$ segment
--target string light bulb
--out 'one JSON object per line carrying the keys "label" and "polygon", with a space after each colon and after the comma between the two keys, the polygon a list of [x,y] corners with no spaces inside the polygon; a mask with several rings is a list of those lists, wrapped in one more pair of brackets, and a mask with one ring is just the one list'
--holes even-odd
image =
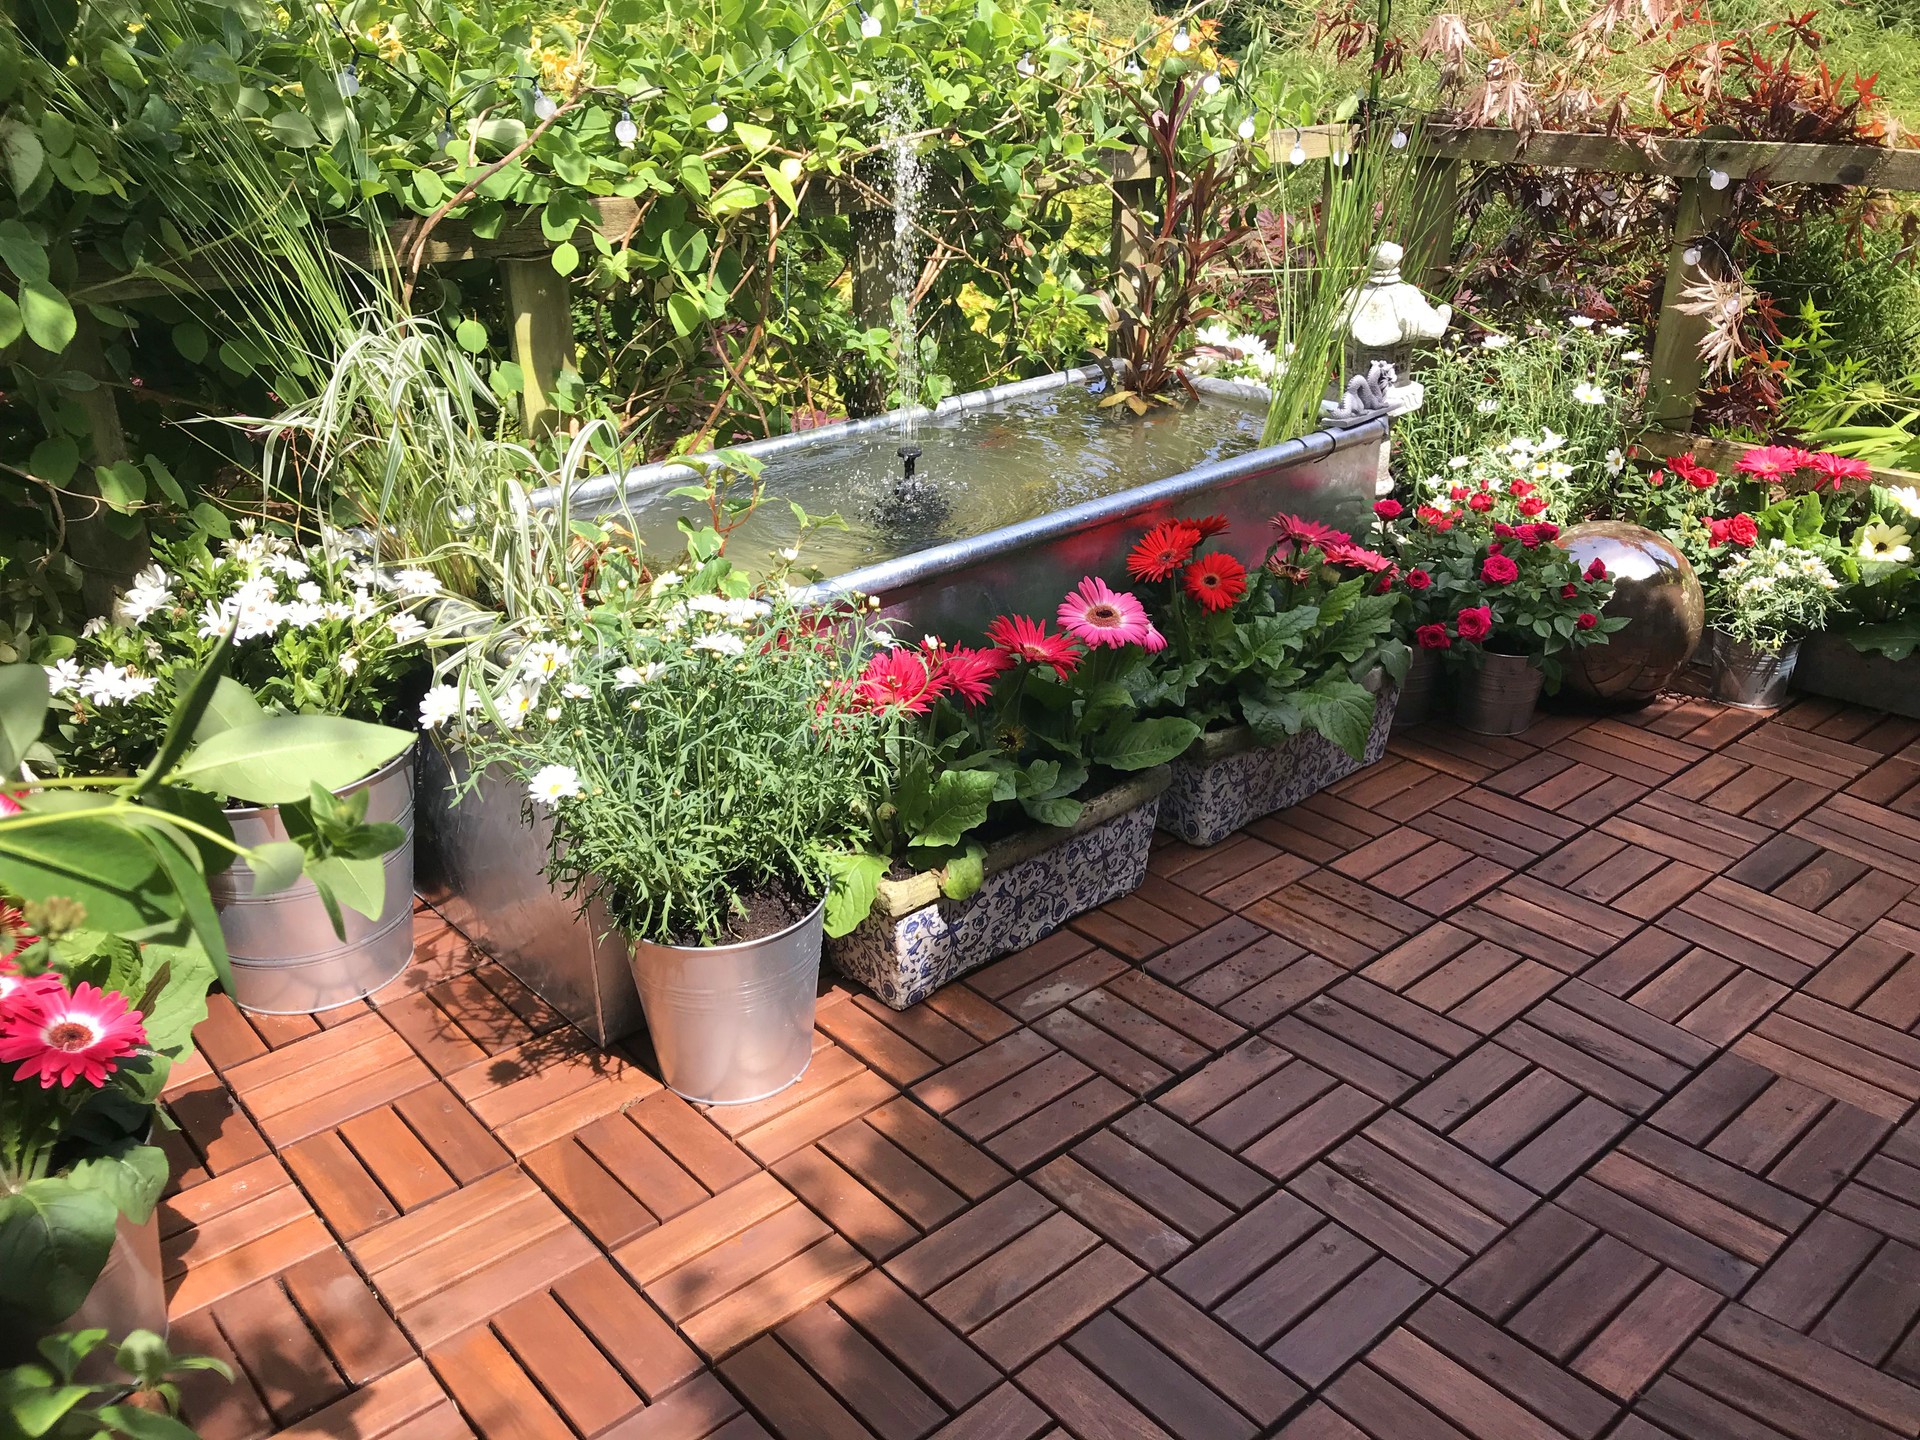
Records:
{"label": "string light bulb", "polygon": [[1242,119],[1237,127],[1236,132],[1241,140],[1250,141],[1254,138],[1256,131],[1256,124],[1253,116],[1247,116]]}
{"label": "string light bulb", "polygon": [[1683,263],[1689,266],[1696,266],[1700,263],[1702,252],[1698,246],[1688,246],[1682,253]]}
{"label": "string light bulb", "polygon": [[1708,172],[1708,181],[1710,188],[1716,191],[1726,190],[1730,183],[1730,177],[1728,173],[1716,168],[1710,168]]}
{"label": "string light bulb", "polygon": [[1185,54],[1192,46],[1192,38],[1186,24],[1183,20],[1176,27],[1171,38],[1171,46],[1174,51]]}
{"label": "string light bulb", "polygon": [[864,39],[874,39],[880,36],[883,28],[880,19],[862,6],[858,6],[861,17],[860,32]]}
{"label": "string light bulb", "polygon": [[1030,77],[1036,72],[1031,52],[1025,52],[1016,65],[1016,72],[1023,77]]}
{"label": "string light bulb", "polygon": [[629,109],[623,107],[613,132],[616,139],[623,147],[631,147],[636,142],[639,132],[637,124],[633,119]]}
{"label": "string light bulb", "polygon": [[1139,79],[1143,74],[1142,68],[1136,59],[1129,59],[1124,72],[1129,78]]}
{"label": "string light bulb", "polygon": [[1390,137],[1390,144],[1394,150],[1404,149],[1408,143],[1408,137],[1404,129],[1396,126]]}
{"label": "string light bulb", "polygon": [[1204,93],[1209,96],[1215,95],[1220,91],[1222,82],[1216,72],[1210,71],[1202,79],[1201,87]]}
{"label": "string light bulb", "polygon": [[704,123],[707,130],[716,135],[724,132],[728,128],[729,120],[723,109],[708,118]]}
{"label": "string light bulb", "polygon": [[338,72],[337,79],[339,91],[343,97],[351,98],[357,94],[360,88],[356,65],[350,61]]}
{"label": "string light bulb", "polygon": [[1303,134],[1299,127],[1296,127],[1296,138],[1288,157],[1290,163],[1295,166],[1303,165],[1308,157],[1303,143]]}
{"label": "string light bulb", "polygon": [[557,113],[558,105],[542,88],[536,85],[533,112],[536,118],[541,121],[549,120]]}

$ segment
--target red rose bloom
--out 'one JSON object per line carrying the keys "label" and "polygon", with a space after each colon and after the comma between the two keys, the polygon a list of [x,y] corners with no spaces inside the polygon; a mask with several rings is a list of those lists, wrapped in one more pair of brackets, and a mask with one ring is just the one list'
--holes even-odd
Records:
{"label": "red rose bloom", "polygon": [[1391,498],[1383,498],[1375,503],[1372,508],[1376,516],[1383,521],[1389,521],[1399,518],[1403,512],[1403,507],[1399,501]]}
{"label": "red rose bloom", "polygon": [[1661,488],[1664,484],[1666,476],[1664,470],[1656,469],[1648,475],[1648,484],[1654,488]]}
{"label": "red rose bloom", "polygon": [[1421,569],[1415,568],[1408,571],[1405,579],[1406,587],[1411,591],[1419,592],[1430,588],[1432,582],[1429,573]]}
{"label": "red rose bloom", "polygon": [[1592,630],[1598,623],[1598,616],[1590,612],[1582,612],[1575,619],[1576,628],[1582,631]]}
{"label": "red rose bloom", "polygon": [[1600,558],[1596,557],[1592,561],[1584,573],[1584,578],[1589,581],[1596,581],[1606,579],[1608,574],[1605,564]]}
{"label": "red rose bloom", "polygon": [[1672,472],[1693,488],[1700,490],[1711,489],[1720,479],[1715,471],[1684,454],[1671,459]]}
{"label": "red rose bloom", "polygon": [[1733,542],[1744,547],[1753,547],[1758,539],[1757,523],[1751,514],[1742,513],[1732,517],[1727,521],[1728,535]]}
{"label": "red rose bloom", "polygon": [[1495,534],[1503,538],[1512,537],[1517,533],[1513,526],[1505,522],[1494,522],[1492,528]]}
{"label": "red rose bloom", "polygon": [[1468,488],[1463,484],[1454,484],[1449,491],[1449,498],[1456,502],[1464,501],[1469,493]]}
{"label": "red rose bloom", "polygon": [[1495,584],[1509,584],[1518,577],[1518,565],[1509,557],[1503,554],[1495,554],[1487,557],[1481,568],[1481,577],[1483,581]]}
{"label": "red rose bloom", "polygon": [[1186,565],[1201,537],[1196,530],[1177,522],[1163,522],[1152,527],[1133,548],[1127,560],[1127,569],[1133,579],[1143,581],[1164,581],[1176,574]]}
{"label": "red rose bloom", "polygon": [[1494,504],[1493,497],[1485,493],[1476,493],[1471,496],[1467,503],[1472,510],[1483,513],[1491,510]]}
{"label": "red rose bloom", "polygon": [[1520,501],[1517,508],[1521,514],[1530,517],[1537,516],[1545,512],[1548,507],[1548,502],[1542,497],[1536,495],[1528,497]]}
{"label": "red rose bloom", "polygon": [[1416,644],[1421,648],[1431,650],[1441,650],[1450,648],[1451,640],[1445,625],[1435,623],[1419,626],[1415,632]]}
{"label": "red rose bloom", "polygon": [[1229,608],[1247,591],[1245,567],[1230,555],[1214,552],[1202,556],[1189,567],[1182,581],[1186,593],[1205,610],[1212,612]]}
{"label": "red rose bloom", "polygon": [[1544,540],[1553,540],[1557,538],[1560,532],[1558,525],[1550,521],[1536,521],[1533,527],[1538,535]]}
{"label": "red rose bloom", "polygon": [[1510,493],[1517,499],[1523,499],[1533,494],[1536,488],[1532,481],[1523,478],[1514,480],[1510,487]]}
{"label": "red rose bloom", "polygon": [[1537,526],[1530,524],[1519,526],[1516,534],[1525,548],[1530,549],[1536,548],[1541,543],[1542,537]]}
{"label": "red rose bloom", "polygon": [[1570,599],[1575,597],[1578,593],[1576,584],[1569,583],[1562,587],[1560,594],[1562,599]]}
{"label": "red rose bloom", "polygon": [[1710,518],[1707,523],[1710,545],[1717,546],[1728,542],[1729,536],[1730,521],[1724,519]]}
{"label": "red rose bloom", "polygon": [[1437,533],[1444,533],[1450,530],[1454,522],[1452,517],[1434,507],[1422,505],[1416,512],[1416,519]]}
{"label": "red rose bloom", "polygon": [[1485,640],[1490,634],[1493,627],[1490,608],[1486,606],[1461,609],[1456,616],[1456,629],[1461,639],[1475,642]]}

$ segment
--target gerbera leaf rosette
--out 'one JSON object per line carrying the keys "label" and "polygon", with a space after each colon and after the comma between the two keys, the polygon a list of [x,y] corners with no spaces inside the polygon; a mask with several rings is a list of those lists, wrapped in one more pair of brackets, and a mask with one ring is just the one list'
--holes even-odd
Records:
{"label": "gerbera leaf rosette", "polygon": [[[1541,670],[1548,690],[1558,688],[1568,650],[1604,641],[1626,621],[1603,616],[1613,581],[1599,561],[1583,569],[1559,543],[1560,530],[1542,485],[1527,476],[1508,476],[1470,465],[1455,471],[1443,486],[1412,510],[1376,508],[1378,547],[1398,560],[1406,602],[1401,632],[1414,647],[1441,655],[1450,666],[1474,666],[1484,651],[1521,655]],[[1701,494],[1719,482],[1708,470]]]}
{"label": "gerbera leaf rosette", "polygon": [[1262,744],[1276,744],[1310,727],[1358,756],[1364,747],[1380,673],[1403,676],[1406,649],[1391,637],[1400,577],[1395,561],[1321,521],[1290,515],[1275,518],[1266,552],[1252,567],[1215,542],[1229,530],[1219,517],[1159,521],[1140,536],[1126,562],[1146,609],[1145,622],[1164,643],[1153,647],[1136,692],[1143,706],[1156,715],[1187,718],[1205,729],[1247,724]]}
{"label": "gerbera leaf rosette", "polygon": [[[1126,773],[1164,763],[1191,745],[1198,728],[1185,720],[1139,716],[1129,683],[1148,657],[1166,645],[1137,595],[1085,576],[1046,619],[1020,614],[997,615],[986,628],[986,646],[973,647],[925,635],[917,646],[891,644],[874,651],[844,702],[885,725],[884,764],[876,769],[866,810],[872,830],[860,871],[877,877],[889,868],[937,872],[946,896],[964,900],[981,884],[988,844],[1026,825],[1070,826],[1080,818],[1085,796]],[[1136,568],[1173,572],[1199,536],[1162,532]]]}

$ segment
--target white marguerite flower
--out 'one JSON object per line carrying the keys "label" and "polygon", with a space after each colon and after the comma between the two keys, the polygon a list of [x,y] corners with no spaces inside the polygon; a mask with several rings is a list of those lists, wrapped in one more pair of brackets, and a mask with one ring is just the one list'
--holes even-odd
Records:
{"label": "white marguerite flower", "polygon": [[128,626],[137,626],[166,606],[171,597],[167,575],[158,564],[145,567],[136,573],[128,590],[117,598],[113,612],[116,623]]}
{"label": "white marguerite flower", "polygon": [[746,646],[740,637],[728,634],[719,633],[701,637],[693,641],[691,648],[731,657],[737,657],[744,654]]}
{"label": "white marguerite flower", "polygon": [[1920,486],[1914,487],[1888,487],[1886,492],[1895,504],[1907,515],[1914,518],[1920,518]]}
{"label": "white marguerite flower", "polygon": [[1583,330],[1588,330],[1593,328],[1596,322],[1591,316],[1575,314],[1568,317],[1568,325],[1573,328]]}
{"label": "white marguerite flower", "polygon": [[310,580],[299,583],[296,587],[296,596],[298,600],[310,604],[319,605],[323,603],[323,592],[318,584]]}
{"label": "white marguerite flower", "polygon": [[1476,402],[1476,411],[1483,415],[1491,415],[1497,412],[1499,405],[1498,400],[1488,397]]}
{"label": "white marguerite flower", "polygon": [[509,687],[495,704],[502,724],[507,730],[517,730],[523,725],[532,709],[535,697],[532,692],[517,684]]}
{"label": "white marguerite flower", "polygon": [[1574,468],[1570,463],[1559,461],[1548,462],[1547,471],[1547,478],[1551,481],[1562,481],[1571,477],[1574,472]]}
{"label": "white marguerite flower", "polygon": [[1458,456],[1450,457],[1448,464],[1450,469],[1459,470],[1467,468],[1472,464],[1470,456]]}
{"label": "white marguerite flower", "polygon": [[[799,558],[800,552],[797,547],[784,547],[779,552],[782,558],[790,562],[795,561]],[[620,583],[624,586],[624,581]]]}
{"label": "white marguerite flower", "polygon": [[1610,337],[1617,338],[1623,338],[1630,333],[1629,328],[1623,325],[1615,324],[1609,324],[1603,328],[1603,333]]}
{"label": "white marguerite flower", "polygon": [[1609,449],[1604,458],[1604,465],[1609,475],[1618,475],[1624,470],[1626,463],[1626,457],[1617,447]]}
{"label": "white marguerite flower", "polygon": [[591,698],[592,690],[586,685],[576,682],[570,682],[562,687],[561,693],[563,698],[577,700]]}
{"label": "white marguerite flower", "polygon": [[117,704],[151,693],[157,686],[157,678],[138,676],[130,668],[108,663],[87,671],[77,681],[78,698],[98,705]]}
{"label": "white marguerite flower", "polygon": [[655,661],[638,668],[630,665],[619,667],[615,673],[616,688],[624,690],[651,683],[664,673],[666,666],[661,662]]}
{"label": "white marguerite flower", "polygon": [[650,594],[656,597],[666,590],[683,583],[686,577],[677,571],[669,570],[661,573],[652,580],[649,587]]}
{"label": "white marguerite flower", "polygon": [[1620,360],[1635,364],[1642,362],[1646,359],[1645,352],[1634,349],[1622,352]]}
{"label": "white marguerite flower", "polygon": [[1600,405],[1606,403],[1608,397],[1606,390],[1591,382],[1583,381],[1576,385],[1572,392],[1572,398],[1578,403],[1589,405]]}
{"label": "white marguerite flower", "polygon": [[1548,427],[1543,427],[1538,449],[1543,453],[1549,453],[1563,447],[1567,442],[1567,437],[1559,434]]}
{"label": "white marguerite flower", "polygon": [[351,654],[346,654],[339,659],[338,666],[342,674],[351,676],[356,673],[360,665],[359,657]]}
{"label": "white marguerite flower", "polygon": [[574,652],[568,645],[554,641],[537,641],[527,646],[521,655],[520,671],[532,679],[536,690],[547,680],[561,673],[573,660]]}
{"label": "white marguerite flower", "polygon": [[415,643],[428,634],[428,627],[415,616],[409,613],[399,612],[388,617],[387,623],[396,643],[402,645]]}
{"label": "white marguerite flower", "polygon": [[390,578],[391,587],[401,596],[418,598],[434,594],[439,590],[439,582],[431,571],[417,567],[398,570]]}
{"label": "white marguerite flower", "polygon": [[107,628],[107,622],[105,618],[96,616],[89,619],[84,625],[81,632],[81,638],[86,639],[97,637]]}
{"label": "white marguerite flower", "polygon": [[550,723],[559,721],[563,713],[562,708],[558,705],[550,705],[543,712],[545,719]]}
{"label": "white marguerite flower", "polygon": [[1496,350],[1505,348],[1513,343],[1512,337],[1504,334],[1489,334],[1481,338],[1481,347],[1488,350]]}
{"label": "white marguerite flower", "polygon": [[61,659],[54,664],[46,667],[49,693],[58,696],[76,690],[81,679],[81,671],[77,662],[70,657]]}
{"label": "white marguerite flower", "polygon": [[297,581],[306,579],[311,573],[310,566],[302,560],[289,554],[273,554],[267,556],[264,563],[267,570]]}
{"label": "white marguerite flower", "polygon": [[560,764],[549,764],[537,772],[529,783],[529,793],[532,799],[549,807],[557,806],[562,800],[578,797],[582,792],[577,772],[571,767]]}
{"label": "white marguerite flower", "polygon": [[324,609],[321,605],[302,600],[295,600],[282,607],[282,613],[286,624],[296,631],[304,631],[323,619],[325,614]]}
{"label": "white marguerite flower", "polygon": [[457,687],[449,685],[438,685],[429,689],[423,697],[419,709],[419,724],[423,730],[433,730],[473,707],[469,704],[463,705],[461,694]]}
{"label": "white marguerite flower", "polygon": [[1196,342],[1201,345],[1217,348],[1228,348],[1232,343],[1232,333],[1230,327],[1223,322],[1217,322],[1199,328],[1196,332]]}

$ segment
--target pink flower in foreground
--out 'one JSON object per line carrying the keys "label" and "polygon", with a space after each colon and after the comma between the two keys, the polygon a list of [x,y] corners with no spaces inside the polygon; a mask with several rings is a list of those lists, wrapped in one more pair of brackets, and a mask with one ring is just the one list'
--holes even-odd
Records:
{"label": "pink flower in foreground", "polygon": [[146,1041],[141,1012],[130,1010],[124,995],[100,989],[83,981],[69,995],[63,987],[47,989],[12,1007],[0,1021],[0,1062],[22,1062],[13,1077],[21,1083],[38,1074],[42,1088],[69,1087],[79,1080],[96,1087],[104,1085],[119,1061],[131,1055]]}
{"label": "pink flower in foreground", "polygon": [[1020,615],[1002,615],[992,621],[987,630],[988,638],[1003,651],[1013,657],[1031,664],[1050,666],[1059,678],[1064,679],[1079,663],[1081,654],[1067,637],[1051,634],[1043,623]]}
{"label": "pink flower in foreground", "polygon": [[59,976],[50,973],[31,976],[22,975],[12,958],[34,941],[26,931],[22,920],[15,926],[20,913],[11,906],[0,904],[0,942],[14,947],[5,955],[0,957],[0,1021],[38,996],[63,989]]}
{"label": "pink flower in foreground", "polygon": [[1163,648],[1166,642],[1148,619],[1141,603],[1130,593],[1113,591],[1103,580],[1096,577],[1084,577],[1080,585],[1065,597],[1057,611],[1058,624],[1073,637],[1086,645],[1118,648],[1135,642],[1151,650]]}

